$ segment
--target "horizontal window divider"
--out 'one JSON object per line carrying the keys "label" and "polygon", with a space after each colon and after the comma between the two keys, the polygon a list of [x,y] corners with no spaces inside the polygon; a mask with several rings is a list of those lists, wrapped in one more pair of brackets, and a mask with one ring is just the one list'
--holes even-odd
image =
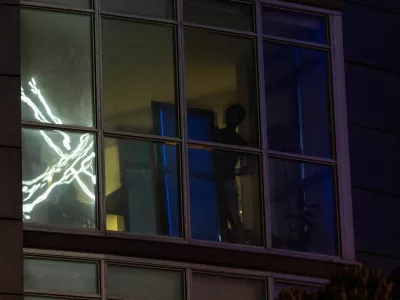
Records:
{"label": "horizontal window divider", "polygon": [[270,249],[266,249],[266,253],[279,256],[287,257],[300,258],[319,261],[350,265],[355,265],[353,264],[355,263],[346,261],[342,258],[338,256],[333,256],[321,254],[305,252],[290,250],[281,249],[269,248]]}
{"label": "horizontal window divider", "polygon": [[89,13],[94,13],[94,9],[82,8],[71,6],[66,6],[53,4],[49,4],[34,2],[20,1],[20,4],[21,8],[35,8],[51,10],[65,12],[79,12],[88,14]]}
{"label": "horizontal window divider", "polygon": [[137,15],[131,14],[114,12],[106,11],[100,11],[101,17],[105,17],[117,19],[131,20],[134,21],[141,21],[155,23],[170,25],[176,25],[179,23],[175,20],[172,20],[159,18],[144,16]]}
{"label": "horizontal window divider", "polygon": [[201,29],[214,32],[217,33],[223,33],[238,36],[248,37],[253,37],[254,39],[258,35],[254,32],[237,30],[224,28],[199,24],[187,22],[182,22],[184,28]]}
{"label": "horizontal window divider", "polygon": [[183,238],[177,237],[164,236],[156,235],[151,235],[137,234],[128,232],[106,231],[106,236],[111,237],[127,239],[131,239],[149,241],[153,241],[169,243],[187,244],[190,242],[189,241]]}
{"label": "horizontal window divider", "polygon": [[84,298],[97,299],[101,298],[101,295],[99,294],[82,293],[78,293],[62,291],[39,290],[29,289],[24,289],[24,295],[30,294],[30,296],[58,296],[64,298],[76,298],[80,299]]}
{"label": "horizontal window divider", "polygon": [[234,250],[250,252],[257,253],[264,253],[268,250],[263,246],[258,246],[243,244],[226,243],[220,242],[211,241],[199,240],[192,239],[190,242],[191,245],[198,246],[213,248],[217,248]]}
{"label": "horizontal window divider", "polygon": [[108,130],[104,130],[104,138],[114,138],[144,140],[168,143],[168,142],[176,144],[180,143],[182,141],[180,138],[174,137],[159,136],[150,134],[145,134],[129,132],[120,131]]}
{"label": "horizontal window divider", "polygon": [[341,16],[341,12],[337,10],[331,9],[321,8],[309,5],[298,4],[279,0],[254,0],[256,1],[260,1],[261,4],[278,6],[278,8],[294,9],[303,11],[306,13],[312,12],[321,14],[336,15]]}
{"label": "horizontal window divider", "polygon": [[98,254],[81,252],[74,252],[45,249],[25,248],[24,247],[23,252],[24,258],[45,259],[59,259],[65,261],[95,263],[100,263],[100,261],[106,259],[106,255],[102,254]]}
{"label": "horizontal window divider", "polygon": [[189,148],[193,148],[209,150],[224,150],[231,151],[244,152],[250,154],[261,154],[262,150],[257,148],[238,146],[226,144],[210,142],[207,142],[195,140],[189,140],[188,142],[188,146]]}
{"label": "horizontal window divider", "polygon": [[283,43],[291,45],[296,46],[311,48],[318,50],[328,50],[331,48],[330,45],[327,45],[309,42],[299,40],[295,39],[285,38],[272,35],[269,35],[263,34],[263,39],[264,41],[273,42]]}
{"label": "horizontal window divider", "polygon": [[72,234],[83,235],[99,236],[103,236],[106,234],[98,229],[80,228],[67,228],[59,226],[54,225],[32,224],[26,224],[26,222],[23,226],[23,230],[30,231],[35,231],[48,232]]}
{"label": "horizontal window divider", "polygon": [[284,282],[297,284],[314,285],[316,286],[328,284],[331,281],[327,279],[300,276],[288,274],[282,274],[276,273],[271,275],[274,281]]}
{"label": "horizontal window divider", "polygon": [[23,128],[41,129],[44,130],[55,130],[66,131],[84,133],[96,133],[98,130],[94,127],[87,127],[70,125],[58,124],[46,123],[42,123],[27,121],[22,121],[21,124]]}
{"label": "horizontal window divider", "polygon": [[269,150],[268,152],[268,156],[275,158],[279,158],[283,159],[294,160],[304,162],[316,163],[321,164],[336,165],[338,162],[334,159],[304,155],[300,154],[295,154],[278,151]]}
{"label": "horizontal window divider", "polygon": [[[116,266],[135,267],[161,269],[167,269],[179,271],[189,267],[188,263],[180,262],[176,262],[160,260],[156,260],[144,258],[127,257],[123,257],[114,255],[106,255],[105,259],[108,266],[112,265]],[[110,298],[115,298],[113,297],[107,297]]]}

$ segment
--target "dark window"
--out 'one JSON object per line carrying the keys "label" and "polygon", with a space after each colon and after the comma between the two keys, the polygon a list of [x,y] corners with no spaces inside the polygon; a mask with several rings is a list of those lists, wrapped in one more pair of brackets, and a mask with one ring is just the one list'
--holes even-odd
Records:
{"label": "dark window", "polygon": [[278,248],[331,255],[338,255],[336,219],[335,178],[334,167],[281,159],[271,158],[269,163],[270,169],[271,211],[271,217],[273,241],[273,247]]}
{"label": "dark window", "polygon": [[270,150],[328,158],[332,157],[331,127],[328,72],[327,60],[328,60],[327,52],[287,45],[264,42],[264,65],[267,115],[268,127],[268,146]]}

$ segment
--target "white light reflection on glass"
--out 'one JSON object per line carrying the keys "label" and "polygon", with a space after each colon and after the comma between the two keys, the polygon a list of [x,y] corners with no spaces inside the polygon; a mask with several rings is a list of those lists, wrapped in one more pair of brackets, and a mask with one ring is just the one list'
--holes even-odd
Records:
{"label": "white light reflection on glass", "polygon": [[[62,138],[62,143],[51,137],[43,130],[38,130],[46,143],[57,155],[58,161],[49,167],[41,174],[30,180],[22,180],[23,206],[23,214],[25,219],[31,219],[30,214],[36,205],[46,200],[50,194],[57,186],[70,184],[76,182],[89,199],[95,201],[95,196],[82,178],[86,175],[95,186],[96,182],[96,177],[93,164],[95,156],[94,147],[94,140],[91,141],[90,134],[87,133],[80,136],[78,145],[71,147],[71,136],[64,132],[57,130],[52,131],[58,133]],[[30,90],[32,94],[39,104],[37,104],[29,97],[25,93],[24,89],[21,87],[21,101],[27,104],[32,110],[36,119],[42,123],[55,124],[59,125],[63,124],[60,118],[56,117],[47,103],[36,83],[33,77],[29,82]]]}

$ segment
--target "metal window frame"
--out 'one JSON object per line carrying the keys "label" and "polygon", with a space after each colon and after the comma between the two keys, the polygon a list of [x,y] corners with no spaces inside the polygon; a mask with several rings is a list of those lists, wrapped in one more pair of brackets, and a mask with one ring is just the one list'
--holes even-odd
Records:
{"label": "metal window frame", "polygon": [[[98,228],[91,230],[72,229],[55,226],[32,225],[24,224],[24,230],[34,230],[83,234],[104,235],[136,239],[146,239],[182,243],[190,243],[215,247],[269,253],[320,260],[353,263],[355,259],[349,162],[346,106],[344,78],[344,67],[341,20],[341,13],[337,11],[312,7],[278,0],[241,0],[254,6],[255,31],[247,32],[205,25],[183,22],[183,0],[175,0],[175,19],[169,20],[128,14],[100,11],[100,0],[92,0],[92,9],[87,9],[31,2],[21,1],[21,7],[33,8],[75,13],[91,14],[93,19],[93,48],[94,52],[93,67],[94,85],[95,127],[89,128],[77,126],[61,126],[22,121],[22,128],[64,129],[71,131],[92,133],[96,135],[97,147],[98,201]],[[180,134],[176,137],[162,137],[144,134],[104,130],[103,125],[103,103],[101,25],[101,17],[120,18],[126,20],[139,21],[175,27],[176,38],[175,47],[177,53],[175,74],[177,89],[176,97],[177,123]],[[258,113],[260,128],[259,147],[240,147],[209,142],[188,140],[185,89],[184,42],[184,35],[183,31],[185,27],[250,38],[254,39],[256,52],[255,56],[257,63],[256,70],[258,102]],[[298,154],[291,154],[268,150],[265,98],[263,55],[263,44],[265,40],[328,51],[330,56],[333,118],[335,135],[333,139],[336,157],[329,159]],[[106,230],[106,223],[104,173],[104,138],[108,136],[147,140],[157,142],[176,143],[180,150],[181,206],[182,218],[182,238],[178,239],[155,236],[141,236],[130,233],[122,234]],[[260,172],[261,194],[263,198],[263,219],[264,247],[220,243],[195,240],[191,238],[188,161],[188,146],[218,149],[229,151],[237,151],[260,156],[262,165]],[[269,157],[273,157],[336,166],[338,203],[337,214],[338,234],[337,239],[340,245],[340,257],[276,249],[272,249],[271,218],[269,187]],[[262,5],[275,6],[286,9],[323,15],[327,17],[329,44],[325,45],[262,34]]]}
{"label": "metal window frame", "polygon": [[295,284],[315,285],[315,286],[327,284],[330,280],[311,277],[302,276],[280,273],[231,268],[208,265],[178,262],[121,256],[70,252],[50,250],[34,249],[30,249],[24,248],[24,258],[29,258],[78,262],[86,263],[84,262],[96,263],[98,266],[98,288],[99,294],[83,294],[71,292],[62,292],[42,290],[25,290],[23,294],[31,296],[58,297],[73,299],[100,299],[104,300],[109,299],[125,299],[129,300],[129,297],[107,297],[106,291],[107,277],[107,265],[118,265],[135,268],[135,267],[144,268],[159,269],[175,271],[182,271],[183,277],[182,287],[185,300],[190,300],[192,291],[193,273],[198,273],[223,276],[227,277],[260,280],[264,281],[266,299],[274,300],[274,285],[275,281],[289,282]]}

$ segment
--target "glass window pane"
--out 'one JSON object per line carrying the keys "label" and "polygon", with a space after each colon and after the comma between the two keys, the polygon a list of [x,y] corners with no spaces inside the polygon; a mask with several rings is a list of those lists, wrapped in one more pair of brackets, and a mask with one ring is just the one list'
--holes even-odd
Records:
{"label": "glass window pane", "polygon": [[264,6],[262,9],[263,34],[272,35],[279,37],[294,39],[323,44],[327,44],[327,26],[326,22],[327,18],[323,16],[303,13],[289,10],[281,9],[274,7]]}
{"label": "glass window pane", "polygon": [[166,300],[175,300],[184,299],[183,284],[183,272],[179,271],[159,269],[154,269],[138,267],[132,267],[112,265],[108,265],[108,274],[107,291],[108,297],[112,296],[117,297],[125,297],[131,299],[143,299]]}
{"label": "glass window pane", "polygon": [[253,5],[249,3],[239,2],[231,2],[224,0],[183,0],[183,17],[185,22],[194,23],[218,27],[247,31],[254,31],[253,10]]}
{"label": "glass window pane", "polygon": [[287,45],[264,42],[264,46],[266,101],[268,128],[268,149],[280,151],[328,158],[332,157],[330,102],[328,77],[327,52]]}
{"label": "glass window pane", "polygon": [[271,206],[272,231],[273,237],[273,247],[291,250],[331,255],[337,255],[336,201],[335,196],[336,194],[334,180],[335,182],[334,167],[272,158],[269,160],[270,174]]}
{"label": "glass window pane", "polygon": [[262,230],[262,209],[260,193],[260,180],[259,159],[258,155],[251,155],[232,151],[210,150],[189,148],[190,199],[192,239],[256,245],[263,245]]}
{"label": "glass window pane", "polygon": [[164,136],[177,136],[176,117],[175,64],[175,54],[174,45],[175,35],[173,27],[140,23],[125,20],[103,19],[102,24],[103,40],[103,63],[104,125],[106,129],[159,135]]}
{"label": "glass window pane", "polygon": [[223,299],[236,300],[266,300],[266,288],[264,280],[260,279],[254,279],[216,275],[197,273],[193,273],[192,288],[192,294],[193,300],[219,300]]}
{"label": "glass window pane", "polygon": [[300,283],[296,282],[276,281],[274,281],[274,299],[278,299],[279,294],[281,290],[286,289],[290,289],[294,286],[299,289],[302,290],[309,292],[312,292],[317,291],[320,286],[319,285],[315,285]]}
{"label": "glass window pane", "polygon": [[254,39],[230,36],[192,29],[185,29],[185,55],[186,93],[188,108],[187,115],[189,126],[188,131],[189,139],[245,146],[258,146],[258,130],[257,93]]}
{"label": "glass window pane", "polygon": [[87,293],[98,294],[98,273],[97,275],[98,265],[95,263],[87,263],[68,261],[41,259],[26,258],[24,261],[24,290],[41,290],[67,292],[80,293]]}
{"label": "glass window pane", "polygon": [[181,236],[179,166],[179,153],[176,145],[137,140],[105,138],[105,181],[107,209],[107,230],[130,232],[138,234],[176,236]]}
{"label": "glass window pane", "polygon": [[69,227],[79,227],[92,228],[96,227],[96,180],[95,139],[92,134],[71,132],[56,130],[44,130],[22,129],[22,182],[23,204],[23,218],[26,223],[36,223]]}
{"label": "glass window pane", "polygon": [[21,13],[21,79],[22,89],[21,93],[22,107],[22,120],[46,123],[86,126],[93,126],[93,107],[91,25],[91,17],[86,15],[79,15],[75,14],[23,9]]}
{"label": "glass window pane", "polygon": [[92,0],[25,0],[23,1],[29,2],[42,3],[56,5],[65,6],[69,6],[83,8],[91,8],[92,6]]}
{"label": "glass window pane", "polygon": [[175,15],[174,0],[115,0],[101,0],[101,9],[104,11],[123,13],[141,16],[160,18],[170,19],[174,19]]}

